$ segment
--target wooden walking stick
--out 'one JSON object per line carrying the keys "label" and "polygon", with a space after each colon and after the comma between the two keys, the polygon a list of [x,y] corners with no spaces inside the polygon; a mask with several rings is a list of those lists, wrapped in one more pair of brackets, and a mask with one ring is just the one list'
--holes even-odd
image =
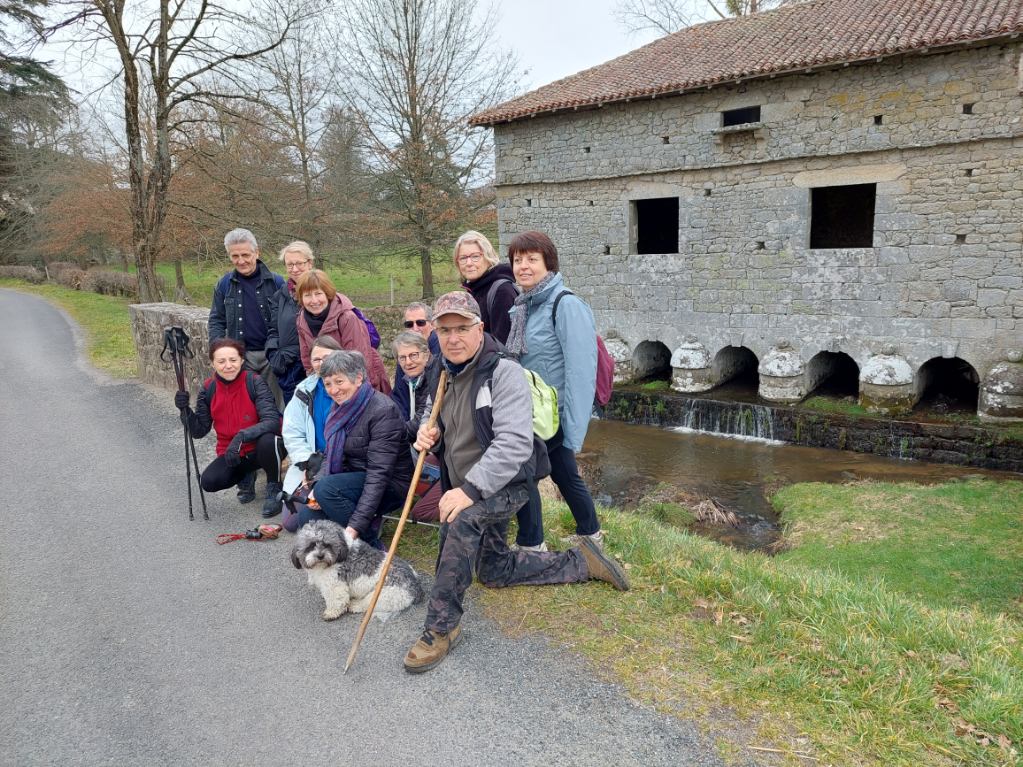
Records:
{"label": "wooden walking stick", "polygon": [[[382,567],[380,576],[370,603],[362,621],[346,662],[343,673],[346,673],[353,663],[383,587],[402,532],[409,514],[428,451],[423,449],[419,454],[402,513],[400,517],[386,557]],[[444,394],[447,374],[446,370],[442,369],[439,378],[436,396],[430,414],[427,427],[432,429],[436,424]]]}

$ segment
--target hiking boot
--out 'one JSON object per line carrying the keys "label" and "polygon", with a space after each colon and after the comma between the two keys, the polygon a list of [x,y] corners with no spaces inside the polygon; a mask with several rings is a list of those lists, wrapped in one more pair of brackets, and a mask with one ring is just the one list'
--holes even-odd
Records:
{"label": "hiking boot", "polygon": [[595,542],[591,536],[579,536],[578,548],[586,562],[590,579],[602,580],[611,584],[620,591],[627,591],[630,587],[626,574],[620,565],[604,553],[601,547]]}
{"label": "hiking boot", "polygon": [[281,512],[282,504],[282,499],[281,497],[283,490],[281,482],[267,482],[266,487],[265,499],[261,513],[262,517],[266,518],[270,518],[275,516]]}
{"label": "hiking boot", "polygon": [[237,497],[240,503],[245,504],[249,503],[255,500],[255,492],[256,472],[254,471],[246,475],[237,485]]}
{"label": "hiking boot", "polygon": [[446,634],[427,629],[408,652],[404,660],[405,670],[410,673],[421,673],[429,670],[440,664],[452,649],[459,643],[461,636],[460,624]]}

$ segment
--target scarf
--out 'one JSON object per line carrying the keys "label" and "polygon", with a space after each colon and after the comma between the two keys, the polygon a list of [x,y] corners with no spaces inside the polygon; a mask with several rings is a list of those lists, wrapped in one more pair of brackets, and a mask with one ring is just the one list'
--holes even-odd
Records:
{"label": "scarf", "polygon": [[511,328],[505,345],[510,355],[520,360],[527,352],[525,335],[526,323],[528,318],[527,301],[545,291],[556,276],[557,272],[549,272],[538,284],[531,289],[520,294],[516,297],[513,304],[517,309],[511,316]]}
{"label": "scarf", "polygon": [[345,443],[348,433],[362,415],[375,391],[365,379],[351,399],[340,405],[336,403],[331,407],[324,429],[324,437],[326,445],[326,458],[329,474],[340,473],[343,464]]}
{"label": "scarf", "polygon": [[306,309],[302,309],[308,327],[311,333],[314,338],[318,337],[329,312],[329,306],[319,314],[313,314]]}

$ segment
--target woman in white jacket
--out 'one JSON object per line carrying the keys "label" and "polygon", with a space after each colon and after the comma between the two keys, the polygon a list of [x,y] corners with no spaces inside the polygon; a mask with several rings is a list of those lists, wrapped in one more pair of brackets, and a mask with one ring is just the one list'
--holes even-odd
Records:
{"label": "woman in white jacket", "polygon": [[[304,464],[313,452],[321,452],[325,449],[324,426],[333,401],[327,393],[319,376],[321,362],[333,352],[342,350],[340,343],[331,336],[316,338],[310,351],[310,357],[313,373],[296,386],[294,395],[285,408],[282,425],[282,435],[285,446],[290,446],[288,452],[291,462],[283,482],[284,494],[292,494],[305,479],[304,470],[297,465]],[[283,523],[285,528],[293,532],[297,527],[299,514],[286,514]]]}

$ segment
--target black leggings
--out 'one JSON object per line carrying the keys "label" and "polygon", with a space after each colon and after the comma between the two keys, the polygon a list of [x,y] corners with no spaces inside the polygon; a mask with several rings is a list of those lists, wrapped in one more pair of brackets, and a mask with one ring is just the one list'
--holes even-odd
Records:
{"label": "black leggings", "polygon": [[282,438],[278,435],[266,433],[257,440],[255,450],[242,458],[239,464],[233,468],[228,466],[224,456],[218,456],[202,473],[200,483],[204,492],[216,492],[236,485],[248,474],[260,468],[265,470],[268,482],[280,483],[280,469],[281,461],[286,454]]}

